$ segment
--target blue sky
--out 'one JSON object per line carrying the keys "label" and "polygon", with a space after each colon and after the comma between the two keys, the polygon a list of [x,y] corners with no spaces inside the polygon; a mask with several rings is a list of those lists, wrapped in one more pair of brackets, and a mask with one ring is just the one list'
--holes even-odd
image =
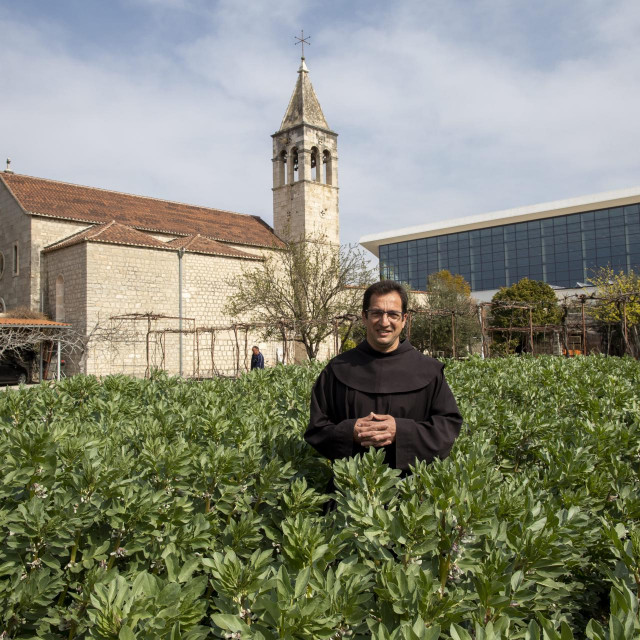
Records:
{"label": "blue sky", "polygon": [[15,172],[254,214],[272,222],[270,135],[278,129],[295,82],[300,52],[293,39],[302,27],[312,38],[306,56],[311,78],[330,126],[339,133],[339,171],[342,242],[355,242],[363,234],[609,190],[640,185],[640,69],[640,4],[635,0],[583,0],[579,2],[511,0],[281,1],[199,0],[0,0],[0,50],[2,57],[0,116],[0,160],[10,156]]}

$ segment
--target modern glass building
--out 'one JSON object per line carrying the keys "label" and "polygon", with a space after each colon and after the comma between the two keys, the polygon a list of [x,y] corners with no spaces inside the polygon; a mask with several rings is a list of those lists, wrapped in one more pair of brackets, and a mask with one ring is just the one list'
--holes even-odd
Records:
{"label": "modern glass building", "polygon": [[640,188],[636,188],[532,206],[440,223],[365,236],[359,242],[380,258],[380,277],[409,283],[413,289],[425,290],[429,275],[443,269],[463,276],[470,284],[473,292],[491,290],[510,285],[525,277],[543,281],[562,288],[572,288],[587,281],[597,268],[609,265],[617,270],[640,270]]}

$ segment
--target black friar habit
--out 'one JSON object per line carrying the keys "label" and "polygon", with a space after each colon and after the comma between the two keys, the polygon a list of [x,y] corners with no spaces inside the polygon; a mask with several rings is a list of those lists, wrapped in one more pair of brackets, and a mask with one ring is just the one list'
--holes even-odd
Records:
{"label": "black friar habit", "polygon": [[452,393],[445,380],[442,363],[419,352],[406,340],[400,343],[396,350],[386,353],[376,351],[365,340],[357,347],[333,358],[319,376],[312,390],[310,421],[304,437],[319,453],[333,461],[367,451],[353,439],[355,421],[372,413],[393,415],[396,422],[396,441],[385,448],[385,463],[406,473],[416,459],[430,462],[436,457],[443,458],[448,455],[461,428],[462,419]]}

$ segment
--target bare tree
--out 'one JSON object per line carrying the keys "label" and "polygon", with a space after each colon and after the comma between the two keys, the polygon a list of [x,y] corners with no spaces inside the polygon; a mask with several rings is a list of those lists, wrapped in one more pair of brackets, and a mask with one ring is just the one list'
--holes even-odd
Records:
{"label": "bare tree", "polygon": [[70,356],[83,353],[85,349],[85,338],[70,327],[45,326],[38,326],[34,320],[34,326],[4,325],[0,326],[0,358],[10,357],[23,362],[33,362],[36,354],[40,349],[40,345],[59,345],[61,352]]}
{"label": "bare tree", "polygon": [[264,331],[265,339],[285,320],[293,326],[297,341],[303,343],[308,359],[315,359],[322,343],[334,330],[334,318],[358,313],[362,295],[362,288],[375,280],[375,275],[361,249],[353,245],[338,247],[309,237],[306,241],[287,244],[285,249],[275,252],[254,268],[245,270],[239,279],[232,281],[236,292],[232,296],[226,310],[235,317],[247,317],[256,322],[266,322],[271,326]]}

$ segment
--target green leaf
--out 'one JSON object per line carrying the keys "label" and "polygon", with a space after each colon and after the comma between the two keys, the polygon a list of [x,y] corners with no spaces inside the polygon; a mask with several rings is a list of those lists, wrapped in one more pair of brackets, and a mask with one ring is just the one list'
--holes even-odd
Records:
{"label": "green leaf", "polygon": [[588,624],[585,631],[587,637],[591,640],[607,640],[604,630],[600,624],[596,620],[591,619]]}
{"label": "green leaf", "polygon": [[525,640],[540,640],[540,630],[538,626],[535,621],[531,620],[527,628],[525,636]]}
{"label": "green leaf", "polygon": [[237,616],[229,614],[213,614],[211,618],[215,625],[223,629],[233,632],[250,633],[252,629]]}
{"label": "green leaf", "polygon": [[453,623],[450,628],[450,634],[453,640],[472,640],[471,636],[466,630],[455,623]]}
{"label": "green leaf", "polygon": [[300,571],[296,579],[294,594],[294,598],[298,599],[304,594],[306,589],[309,582],[310,572],[310,568],[308,567]]}
{"label": "green leaf", "polygon": [[177,579],[178,582],[183,583],[187,582],[191,577],[193,573],[198,567],[200,563],[196,557],[191,559],[187,560],[180,570]]}
{"label": "green leaf", "polygon": [[119,640],[135,640],[137,636],[133,631],[128,625],[123,625],[120,629],[118,636]]}
{"label": "green leaf", "polygon": [[573,634],[570,628],[567,623],[563,621],[560,626],[560,634],[561,640],[574,640]]}

